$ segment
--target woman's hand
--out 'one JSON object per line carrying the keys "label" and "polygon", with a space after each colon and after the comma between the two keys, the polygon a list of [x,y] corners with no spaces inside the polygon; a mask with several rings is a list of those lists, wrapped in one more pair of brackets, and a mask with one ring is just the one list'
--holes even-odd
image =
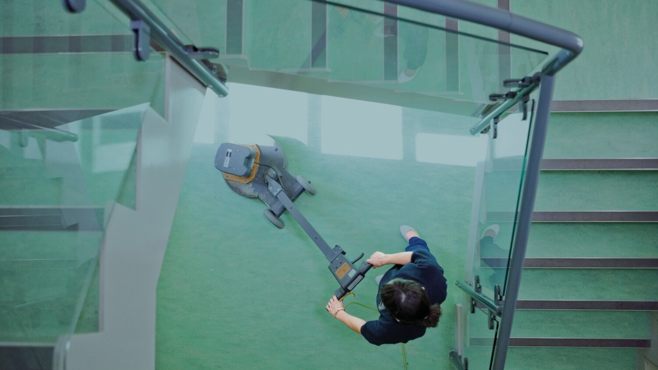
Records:
{"label": "woman's hand", "polygon": [[345,311],[344,305],[343,305],[342,301],[338,300],[336,296],[332,296],[325,308],[332,316],[336,317],[340,311]]}
{"label": "woman's hand", "polygon": [[372,266],[376,268],[385,265],[389,263],[388,259],[388,255],[382,252],[378,251],[376,251],[368,258],[366,262],[370,263]]}

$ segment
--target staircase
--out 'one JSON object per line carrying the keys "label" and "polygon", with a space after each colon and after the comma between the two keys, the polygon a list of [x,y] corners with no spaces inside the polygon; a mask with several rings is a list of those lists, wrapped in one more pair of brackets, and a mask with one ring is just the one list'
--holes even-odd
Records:
{"label": "staircase", "polygon": [[651,346],[656,346],[652,324],[658,311],[658,174],[658,146],[654,143],[658,135],[657,113],[552,113],[530,237],[507,361],[506,369],[651,369],[644,355]]}

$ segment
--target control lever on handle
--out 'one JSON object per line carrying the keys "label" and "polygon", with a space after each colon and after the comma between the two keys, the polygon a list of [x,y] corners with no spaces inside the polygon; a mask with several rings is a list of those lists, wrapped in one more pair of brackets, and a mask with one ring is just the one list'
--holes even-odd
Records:
{"label": "control lever on handle", "polygon": [[340,287],[335,291],[335,295],[337,299],[342,300],[342,298],[354,289],[363,279],[365,274],[374,266],[364,261],[358,269],[357,268],[357,273],[349,284],[345,287]]}

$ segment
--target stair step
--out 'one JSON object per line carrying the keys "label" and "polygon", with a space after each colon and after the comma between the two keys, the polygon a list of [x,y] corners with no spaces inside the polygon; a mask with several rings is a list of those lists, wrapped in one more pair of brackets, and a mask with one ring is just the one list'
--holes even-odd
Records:
{"label": "stair step", "polygon": [[[39,128],[43,129],[54,128],[60,125],[107,113],[110,109],[33,109],[35,110],[13,111],[0,111],[0,129],[6,130],[25,129],[32,129]],[[70,35],[62,38],[65,45],[71,45]],[[34,40],[29,40],[29,38],[20,38],[29,43]],[[90,40],[86,45],[93,45],[94,40]],[[50,45],[47,43],[42,43],[39,45]],[[117,37],[127,38],[122,35]],[[99,36],[103,38],[109,36]]]}
{"label": "stair step", "polygon": [[619,311],[651,311],[658,310],[658,301],[653,300],[641,301],[620,301],[590,300],[586,301],[580,300],[544,300],[536,299],[532,300],[524,299],[519,299],[516,304],[516,308],[520,310],[529,310],[533,309],[544,310],[595,310],[608,311],[612,310]]}
{"label": "stair step", "polygon": [[98,248],[102,240],[103,235],[103,231],[81,231],[76,233],[56,231],[10,231],[4,230],[0,232],[0,261],[29,260],[66,260],[78,257],[78,253],[82,250],[92,250]]}
{"label": "stair step", "polygon": [[0,194],[0,204],[10,205],[21,204],[35,204],[52,205],[61,203],[62,185],[62,179],[49,177],[44,174],[26,174],[26,175],[14,177],[0,177],[0,184],[3,190]]}
{"label": "stair step", "polygon": [[103,222],[104,209],[95,207],[0,207],[0,230],[67,230],[72,231],[87,230],[91,231],[96,230],[102,230]]}
{"label": "stair step", "polygon": [[526,256],[530,258],[554,257],[571,258],[587,257],[592,258],[655,258],[658,254],[658,223],[533,223],[531,227]]}
{"label": "stair step", "polygon": [[519,296],[520,299],[529,300],[603,300],[626,301],[655,301],[658,290],[658,270],[640,269],[526,269],[523,274]]}
{"label": "stair step", "polygon": [[658,183],[658,171],[626,172],[594,171],[576,172],[550,171],[541,173],[537,194],[535,209],[540,211],[603,210],[631,210],[642,211],[658,209],[658,194],[656,190]]}
{"label": "stair step", "polygon": [[549,158],[658,158],[658,147],[655,140],[658,135],[658,113],[654,112],[628,113],[551,113],[544,156]]}
{"label": "stair step", "polygon": [[586,338],[510,338],[510,346],[519,347],[585,347],[626,348],[649,348],[652,342],[648,339],[608,339]]}
{"label": "stair step", "polygon": [[658,158],[628,158],[620,159],[543,159],[541,165],[541,171],[625,171],[658,170]]}
{"label": "stair step", "polygon": [[[505,368],[507,370],[588,370],[592,369],[601,370],[636,370],[637,348],[599,348],[587,347],[583,348],[573,347],[509,347],[507,354]],[[488,369],[489,361],[491,354],[491,347],[476,346],[470,348],[466,353],[469,364],[469,369]]]}
{"label": "stair step", "polygon": [[617,223],[634,222],[647,222],[658,222],[658,212],[654,211],[537,211],[533,213],[533,222],[556,222],[560,223],[577,222],[613,222]]}
{"label": "stair step", "polygon": [[[658,268],[658,258],[525,258],[523,268],[568,268],[566,269],[581,268],[587,269],[596,268],[610,268],[614,269],[635,268],[639,269]],[[482,258],[483,262],[488,266],[492,268],[507,268],[509,260],[506,258]]]}
{"label": "stair step", "polygon": [[7,370],[40,370],[53,368],[53,358],[54,346],[46,344],[32,344],[32,345],[17,343],[0,343],[0,369]]}
{"label": "stair step", "polygon": [[[658,222],[658,211],[630,211],[608,210],[592,210],[590,211],[537,211],[533,212],[532,219],[532,223],[624,223],[651,223]],[[491,223],[506,223],[510,224],[514,222],[516,214],[512,212],[499,212],[493,211],[487,213],[488,218]]]}
{"label": "stair step", "polygon": [[[515,313],[511,335],[512,338],[520,338],[551,339],[628,340],[646,340],[651,339],[650,312],[634,311],[578,310],[538,310],[518,309]],[[472,325],[469,329],[470,338],[476,338],[482,342],[487,338],[491,339],[491,332],[486,325]],[[614,323],[614,330],[610,330],[611,323]],[[518,345],[524,345],[523,342],[517,342]]]}
{"label": "stair step", "polygon": [[[572,347],[617,348],[649,348],[652,342],[648,339],[635,338],[637,339],[610,339],[588,338],[558,338],[528,337],[526,338],[517,337],[510,338],[509,347]],[[481,346],[493,345],[493,338],[471,338],[471,344]]]}
{"label": "stair step", "polygon": [[505,370],[583,370],[587,369],[606,370],[637,370],[636,366],[637,350],[633,348],[591,348],[547,347],[511,347],[508,352]]}
{"label": "stair step", "polygon": [[[514,338],[530,338],[540,336],[544,338],[572,338],[581,339],[585,338],[614,339],[647,339],[651,337],[650,316],[649,312],[613,311],[588,311],[544,310],[517,310],[514,317],[511,335]],[[614,323],[614,330],[610,330],[611,323]]]}

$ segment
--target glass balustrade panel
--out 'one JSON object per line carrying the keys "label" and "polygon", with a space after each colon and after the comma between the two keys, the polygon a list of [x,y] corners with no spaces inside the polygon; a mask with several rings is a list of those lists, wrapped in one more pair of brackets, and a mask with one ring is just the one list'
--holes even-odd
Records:
{"label": "glass balustrade panel", "polygon": [[[131,21],[106,1],[88,1],[82,14],[67,13],[61,2],[7,1],[1,3],[0,52],[0,181],[3,190],[0,196],[0,336],[0,343],[11,343],[15,347],[40,345],[52,348],[59,337],[78,332],[98,331],[98,288],[97,269],[99,252],[114,205],[136,208],[137,143],[143,115],[149,110],[162,111],[164,58],[154,51],[147,62],[137,63],[132,54],[133,34],[129,27]],[[36,351],[16,351],[12,356],[13,365],[21,367],[41,359]],[[50,358],[41,365],[49,367]],[[78,321],[82,311],[84,321]]]}
{"label": "glass balustrade panel", "polygon": [[529,75],[542,66],[548,54],[537,46],[522,39],[511,45],[508,37],[500,35],[497,30],[377,0],[344,1],[280,0],[275,3],[265,0],[246,1],[242,0],[203,1],[186,4],[171,0],[148,0],[145,4],[173,28],[183,41],[200,46],[211,46],[220,49],[220,61],[228,67],[230,81],[359,99],[477,117],[490,103],[489,94],[504,92],[502,81],[508,78],[519,78]]}

